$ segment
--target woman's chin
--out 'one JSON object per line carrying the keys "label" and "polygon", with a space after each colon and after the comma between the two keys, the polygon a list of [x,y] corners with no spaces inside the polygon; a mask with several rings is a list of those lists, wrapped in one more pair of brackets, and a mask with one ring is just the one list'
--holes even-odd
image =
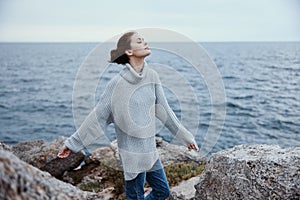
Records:
{"label": "woman's chin", "polygon": [[151,54],[151,50],[149,48],[148,50],[147,48],[145,57],[150,55]]}
{"label": "woman's chin", "polygon": [[150,55],[151,54],[151,50],[149,49],[150,50],[145,50],[142,52],[138,52],[140,53],[133,55],[140,58],[142,57],[146,57]]}

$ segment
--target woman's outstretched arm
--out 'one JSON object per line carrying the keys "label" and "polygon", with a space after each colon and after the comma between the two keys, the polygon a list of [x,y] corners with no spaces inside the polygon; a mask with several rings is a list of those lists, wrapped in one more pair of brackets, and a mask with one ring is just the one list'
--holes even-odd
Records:
{"label": "woman's outstretched arm", "polygon": [[95,108],[93,109],[85,119],[77,131],[72,135],[65,141],[64,146],[57,156],[62,158],[67,157],[71,152],[77,152],[90,145],[96,141],[99,138],[104,135],[104,132],[109,124],[113,122],[112,114],[111,109],[111,101],[112,83],[110,82],[101,96],[99,101]]}
{"label": "woman's outstretched arm", "polygon": [[156,116],[176,137],[178,139],[184,144],[187,145],[188,149],[190,150],[194,149],[197,151],[199,150],[198,146],[194,138],[194,137],[180,122],[173,111],[170,107],[165,96],[160,80],[157,73],[157,82],[155,85],[156,99],[155,112]]}

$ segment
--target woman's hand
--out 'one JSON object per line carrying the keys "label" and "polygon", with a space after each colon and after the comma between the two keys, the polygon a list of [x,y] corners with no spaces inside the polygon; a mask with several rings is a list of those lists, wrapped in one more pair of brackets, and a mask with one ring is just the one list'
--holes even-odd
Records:
{"label": "woman's hand", "polygon": [[199,151],[199,148],[197,144],[191,144],[189,145],[188,146],[188,150],[191,151],[193,149],[197,151]]}
{"label": "woman's hand", "polygon": [[60,158],[64,158],[68,157],[71,153],[71,151],[72,150],[68,149],[69,148],[65,146],[64,145],[60,151],[57,156]]}

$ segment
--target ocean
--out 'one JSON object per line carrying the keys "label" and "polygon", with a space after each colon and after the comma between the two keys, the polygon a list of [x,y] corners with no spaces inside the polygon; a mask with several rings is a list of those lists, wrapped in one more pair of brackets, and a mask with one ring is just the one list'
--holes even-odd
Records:
{"label": "ocean", "polygon": [[[224,84],[226,96],[226,118],[219,136],[210,152],[215,152],[241,144],[275,144],[283,147],[300,146],[300,42],[208,42],[200,44],[207,52],[218,68]],[[12,145],[22,141],[42,139],[49,142],[60,136],[69,136],[76,131],[73,115],[72,101],[73,87],[80,66],[84,61],[86,57],[98,44],[94,43],[0,43],[0,141]],[[209,126],[211,117],[210,99],[204,79],[199,85],[189,80],[195,94],[199,100],[195,106],[191,101],[189,109],[199,106],[201,112],[199,114],[200,120],[195,134],[198,145],[202,146]],[[190,70],[185,70],[186,65],[173,55],[159,51],[153,51],[147,62],[154,62],[172,65],[177,71],[182,72],[184,77],[193,77],[194,72]],[[166,89],[166,96],[171,107],[180,120],[182,110],[178,100],[174,94]],[[167,128],[160,128],[157,134],[168,141],[172,141],[172,135]],[[115,138],[113,125],[109,125],[106,135],[112,140]],[[88,110],[83,107],[78,109],[82,119],[88,114]],[[101,94],[101,88],[110,78],[105,78],[96,93],[97,100]],[[188,129],[193,126],[189,121],[183,125]],[[169,78],[171,83],[178,84],[176,79]],[[112,74],[117,73],[118,69],[114,69]]]}

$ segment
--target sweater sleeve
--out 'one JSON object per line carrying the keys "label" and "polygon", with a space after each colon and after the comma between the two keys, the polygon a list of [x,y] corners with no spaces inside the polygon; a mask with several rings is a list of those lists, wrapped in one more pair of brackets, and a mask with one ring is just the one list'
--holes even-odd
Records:
{"label": "sweater sleeve", "polygon": [[179,141],[186,145],[192,144],[196,144],[194,137],[181,123],[178,119],[173,111],[170,107],[168,103],[164,93],[163,88],[159,79],[158,74],[156,74],[157,78],[156,77],[155,91],[156,95],[155,112],[157,118],[170,130],[172,134],[174,134]]}
{"label": "sweater sleeve", "polygon": [[104,135],[104,132],[109,124],[113,122],[113,119],[111,109],[111,99],[112,85],[110,82],[102,94],[99,101],[93,110],[90,112],[76,132],[67,139],[64,144],[71,150],[74,152],[77,152],[90,145],[102,136]]}

